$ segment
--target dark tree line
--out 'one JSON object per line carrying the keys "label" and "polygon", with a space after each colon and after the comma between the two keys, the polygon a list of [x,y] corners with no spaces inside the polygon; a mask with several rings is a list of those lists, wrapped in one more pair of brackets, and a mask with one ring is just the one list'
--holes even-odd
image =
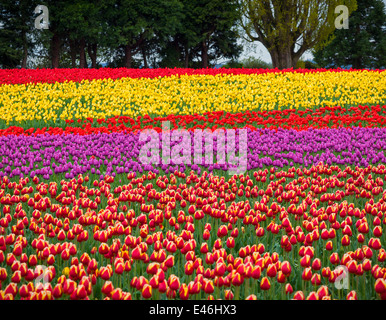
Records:
{"label": "dark tree line", "polygon": [[[208,67],[213,65],[217,59],[224,58],[237,59],[243,49],[237,44],[238,34],[236,25],[239,18],[236,0],[95,0],[91,2],[84,0],[71,1],[65,0],[0,0],[0,68],[22,68],[31,67],[50,67],[54,68],[67,67],[91,68],[101,67],[101,61],[112,67],[171,67]],[[39,14],[34,12],[36,5],[45,5],[49,11],[49,29],[36,29],[34,23]]]}
{"label": "dark tree line", "polygon": [[[384,68],[386,64],[386,19],[385,6],[382,0],[343,0],[350,10],[349,29],[336,29],[333,22],[336,18],[335,8],[342,0],[132,0],[75,0],[0,0],[0,68],[52,67],[95,68],[102,66],[135,68],[140,67],[167,67],[204,68],[214,66],[219,59],[228,59],[235,64],[243,49],[237,41],[241,38],[262,43],[270,53],[273,67],[281,69],[295,67],[305,52],[312,49],[317,65],[324,67]],[[40,30],[35,27],[35,20],[40,14],[33,12],[38,5],[46,6],[49,11],[49,28]]]}

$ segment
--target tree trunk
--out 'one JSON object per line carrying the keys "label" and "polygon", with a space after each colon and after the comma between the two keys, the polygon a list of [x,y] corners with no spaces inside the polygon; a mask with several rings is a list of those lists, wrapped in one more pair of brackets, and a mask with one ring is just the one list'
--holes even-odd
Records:
{"label": "tree trunk", "polygon": [[60,39],[57,33],[54,33],[54,34],[51,40],[51,56],[52,68],[59,68],[60,54]]}
{"label": "tree trunk", "polygon": [[291,52],[290,48],[283,48],[282,50],[275,48],[269,51],[269,52],[271,56],[273,68],[284,69],[291,68],[295,67],[298,58],[294,56]]}
{"label": "tree trunk", "polygon": [[185,56],[184,63],[184,67],[187,68],[189,67],[189,50],[188,46],[185,46]]}
{"label": "tree trunk", "polygon": [[26,33],[24,31],[23,34],[23,59],[21,64],[21,68],[26,68],[27,66],[28,49]]}
{"label": "tree trunk", "polygon": [[[356,69],[360,69],[362,68],[361,57],[357,54],[355,54],[354,57],[352,64],[352,68]],[[355,30],[355,40],[356,45],[358,43],[357,41],[359,38],[360,28],[359,24],[358,24]]]}
{"label": "tree trunk", "polygon": [[86,68],[86,63],[85,46],[85,40],[83,37],[80,41],[80,63],[79,68]]}
{"label": "tree trunk", "polygon": [[202,43],[202,68],[207,68],[208,66],[208,49],[207,44],[205,39]]}
{"label": "tree trunk", "polygon": [[71,58],[72,68],[76,68],[76,46],[75,41],[70,39],[69,42],[70,50],[70,54]]}
{"label": "tree trunk", "polygon": [[124,63],[124,67],[129,68],[131,68],[132,56],[132,50],[130,46],[129,45],[125,45],[125,50]]}
{"label": "tree trunk", "polygon": [[97,44],[95,43],[91,44],[88,44],[88,53],[92,62],[92,68],[97,68],[97,62],[96,64],[97,58]]}
{"label": "tree trunk", "polygon": [[144,68],[148,68],[147,58],[146,56],[146,52],[144,48],[142,47],[141,49],[143,58],[144,66]]}

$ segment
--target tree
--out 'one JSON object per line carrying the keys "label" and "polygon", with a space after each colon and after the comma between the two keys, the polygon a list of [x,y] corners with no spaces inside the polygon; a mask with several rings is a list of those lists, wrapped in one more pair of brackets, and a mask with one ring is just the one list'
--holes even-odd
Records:
{"label": "tree", "polygon": [[284,1],[280,0],[240,0],[240,9],[242,17],[239,22],[246,34],[249,41],[259,41],[266,47],[270,54],[272,61],[273,67],[281,69],[295,67],[297,62],[304,52],[310,49],[325,46],[329,35],[334,31],[336,18],[335,9],[338,5],[346,5],[350,13],[356,9],[356,0],[288,0]]}
{"label": "tree", "polygon": [[199,59],[201,67],[205,68],[209,66],[211,62],[221,57],[228,58],[237,58],[241,52],[241,48],[237,43],[238,33],[236,27],[239,16],[237,0],[182,0],[184,17],[181,22],[181,26],[176,33],[169,41],[169,45],[159,52],[162,58],[160,65],[163,66],[168,65],[190,67],[197,65],[194,60]]}
{"label": "tree", "polygon": [[117,48],[116,52],[120,57],[123,50],[123,66],[128,68],[132,67],[133,56],[138,53],[142,55],[146,64],[147,51],[146,46],[153,45],[153,39],[156,37],[162,40],[168,35],[174,34],[176,28],[179,22],[179,15],[181,11],[181,7],[178,0],[148,0],[144,1],[128,0],[117,0],[107,9],[106,16],[110,38],[111,44]]}
{"label": "tree", "polygon": [[[196,9],[199,14],[198,27],[200,32],[201,48],[201,55],[202,67],[204,68],[208,67],[208,59],[211,48],[219,53],[222,52],[222,55],[227,58],[237,57],[241,53],[241,49],[236,44],[238,33],[236,30],[236,24],[239,19],[238,2],[233,0],[199,0],[199,5]],[[215,54],[217,57],[219,54]]]}
{"label": "tree", "polygon": [[34,44],[32,39],[30,36],[34,22],[33,16],[36,3],[34,0],[26,0],[22,1],[16,0],[2,0],[0,3],[0,67],[5,68],[13,68],[17,67],[26,68],[28,55],[32,52]]}
{"label": "tree", "polygon": [[315,61],[323,67],[351,67],[356,69],[367,68],[386,68],[386,20],[385,5],[382,0],[358,0],[358,9],[349,17],[349,29],[336,29],[331,37],[331,42],[322,50],[315,50],[313,53]]}

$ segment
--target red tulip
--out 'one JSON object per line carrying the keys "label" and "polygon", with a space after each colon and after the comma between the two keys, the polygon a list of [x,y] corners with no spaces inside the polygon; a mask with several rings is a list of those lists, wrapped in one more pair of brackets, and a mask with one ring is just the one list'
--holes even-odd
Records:
{"label": "red tulip", "polygon": [[267,271],[266,272],[268,277],[272,277],[270,278],[276,277],[277,271],[276,266],[274,264],[270,264],[267,268]]}
{"label": "red tulip", "polygon": [[384,262],[386,259],[386,251],[384,249],[380,249],[378,253],[378,257],[377,258],[379,262]]}
{"label": "red tulip", "polygon": [[209,280],[206,280],[208,281],[204,282],[203,290],[206,294],[210,294],[214,292],[214,288],[213,281]]}
{"label": "red tulip", "polygon": [[353,290],[349,292],[346,297],[347,300],[357,300],[357,293]]}
{"label": "red tulip", "polygon": [[230,249],[235,247],[235,241],[233,237],[229,237],[226,242],[227,247],[230,248]]}
{"label": "red tulip", "polygon": [[382,227],[378,225],[379,226],[375,226],[373,230],[373,232],[374,236],[378,238],[382,236]]}
{"label": "red tulip", "polygon": [[148,265],[146,271],[147,273],[152,275],[156,274],[158,269],[159,269],[160,266],[159,263],[154,262],[149,264]]}
{"label": "red tulip", "polygon": [[350,260],[346,265],[348,269],[349,273],[356,274],[357,272],[358,266],[356,261],[354,260]]}
{"label": "red tulip", "polygon": [[313,270],[317,271],[321,269],[321,260],[319,258],[315,258],[312,263],[312,266],[311,266]]}
{"label": "red tulip", "polygon": [[151,285],[147,284],[145,284],[142,289],[142,297],[146,299],[148,299],[152,297],[152,289]]}
{"label": "red tulip", "polygon": [[263,277],[260,284],[260,288],[263,290],[269,290],[271,286],[268,278],[267,277]]}
{"label": "red tulip", "polygon": [[379,238],[371,238],[369,241],[369,247],[375,250],[378,250],[382,248],[382,246],[381,242]]}
{"label": "red tulip", "polygon": [[303,292],[301,291],[297,291],[294,295],[293,299],[296,300],[305,300],[305,297]]}
{"label": "red tulip", "polygon": [[312,275],[311,282],[313,285],[318,286],[321,284],[321,278],[320,274],[315,273],[315,274]]}
{"label": "red tulip", "polygon": [[63,294],[63,287],[59,282],[53,289],[52,293],[53,295],[56,299],[60,298]]}
{"label": "red tulip", "polygon": [[386,283],[385,279],[381,278],[378,278],[375,282],[375,290],[378,294],[382,294],[382,293],[386,292]]}
{"label": "red tulip", "polygon": [[259,279],[261,275],[261,267],[257,265],[255,266],[254,266],[251,273],[251,277],[254,279]]}
{"label": "red tulip", "polygon": [[300,261],[300,265],[304,268],[306,268],[310,266],[311,262],[311,257],[308,255],[304,255]]}
{"label": "red tulip", "polygon": [[365,239],[364,235],[362,234],[358,234],[357,237],[357,241],[360,243],[364,243]]}
{"label": "red tulip", "polygon": [[350,243],[350,237],[346,234],[342,237],[341,242],[342,246],[348,246]]}
{"label": "red tulip", "polygon": [[108,297],[110,297],[111,293],[114,289],[114,287],[111,281],[106,281],[102,287],[101,292],[102,290],[102,293]]}
{"label": "red tulip", "polygon": [[29,295],[30,291],[27,285],[25,284],[23,284],[19,289],[19,294],[21,298],[27,298]]}
{"label": "red tulip", "polygon": [[234,296],[233,292],[231,290],[227,289],[226,291],[225,289],[225,300],[233,300]]}
{"label": "red tulip", "polygon": [[330,258],[330,262],[334,265],[338,265],[340,262],[340,260],[337,252],[335,252],[331,254]]}
{"label": "red tulip", "polygon": [[112,275],[110,271],[107,267],[101,267],[99,271],[99,275],[102,279],[106,281],[110,279],[111,275]]}
{"label": "red tulip", "polygon": [[123,292],[121,288],[117,288],[113,290],[110,295],[112,300],[123,300]]}
{"label": "red tulip", "polygon": [[164,263],[167,268],[170,268],[174,266],[174,255],[170,255],[165,259]]}
{"label": "red tulip", "polygon": [[293,291],[293,289],[290,283],[287,283],[285,286],[285,293],[287,294],[291,294]]}
{"label": "red tulip", "polygon": [[322,299],[325,297],[329,296],[329,291],[327,286],[323,285],[322,287],[321,285],[317,291],[317,293],[320,301]]}
{"label": "red tulip", "polygon": [[277,281],[280,283],[285,283],[286,279],[286,277],[282,271],[280,271],[282,270],[278,271],[277,276]]}
{"label": "red tulip", "polygon": [[173,290],[178,290],[180,287],[180,282],[178,277],[174,275],[171,275],[168,280],[168,286]]}
{"label": "red tulip", "polygon": [[312,272],[310,267],[306,268],[305,268],[302,273],[302,279],[306,281],[307,281],[311,280],[312,276]]}
{"label": "red tulip", "polygon": [[19,270],[16,270],[13,275],[12,274],[11,281],[14,283],[18,283],[20,282],[22,278],[21,273]]}
{"label": "red tulip", "polygon": [[179,291],[179,295],[182,300],[187,300],[189,297],[189,291],[188,286],[184,283],[180,286]]}
{"label": "red tulip", "polygon": [[290,275],[292,270],[291,267],[290,263],[287,261],[283,261],[283,263],[281,265],[281,271],[287,276],[289,276]]}
{"label": "red tulip", "polygon": [[232,277],[231,281],[234,286],[238,286],[242,285],[242,284],[244,280],[244,279],[243,275],[240,274],[236,272],[236,274]]}
{"label": "red tulip", "polygon": [[319,298],[318,294],[314,291],[313,291],[307,296],[306,300],[319,300]]}

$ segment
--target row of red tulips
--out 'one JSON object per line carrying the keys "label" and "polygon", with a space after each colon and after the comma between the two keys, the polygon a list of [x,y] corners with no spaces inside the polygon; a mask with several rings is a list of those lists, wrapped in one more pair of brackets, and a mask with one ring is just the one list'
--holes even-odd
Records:
{"label": "row of red tulips", "polygon": [[73,120],[65,120],[65,127],[59,127],[27,128],[16,126],[11,126],[5,129],[0,129],[0,136],[7,135],[35,135],[47,133],[52,134],[77,134],[82,135],[100,133],[123,132],[134,132],[145,129],[153,129],[160,131],[162,126],[162,122],[169,121],[172,128],[184,128],[188,130],[211,128],[213,130],[220,128],[249,128],[253,130],[258,127],[275,129],[279,128],[301,130],[306,130],[312,128],[332,128],[357,126],[362,127],[383,127],[386,123],[385,106],[365,106],[351,107],[346,109],[339,106],[331,107],[324,107],[314,110],[291,110],[261,111],[257,112],[253,111],[249,111],[242,113],[233,114],[224,112],[223,111],[206,113],[202,115],[171,115],[164,117],[139,116],[136,120],[127,116],[117,116],[106,119],[96,119],[90,118]]}
{"label": "row of red tulips", "polygon": [[[292,168],[287,171],[261,170],[225,179],[205,172],[200,176],[178,172],[165,176],[148,173],[138,177],[133,173],[121,178],[123,183],[117,183],[117,178],[107,176],[100,181],[79,175],[77,179],[46,183],[40,182],[38,178],[12,181],[4,177],[0,186],[0,201],[2,208],[0,223],[0,299],[81,299],[104,298],[110,299],[165,298],[248,299],[258,298],[331,299],[341,298],[356,299],[386,298],[385,238],[384,227],[386,223],[386,195],[383,191],[386,170],[385,166],[342,169],[336,166],[329,167],[321,164],[308,169]],[[348,279],[349,290],[338,289],[334,286],[341,278]],[[339,265],[345,266],[347,271],[335,267]]]}
{"label": "row of red tulips", "polygon": [[[83,80],[112,79],[116,79],[128,77],[131,78],[153,78],[177,75],[208,75],[231,74],[235,75],[242,74],[256,74],[273,73],[290,72],[299,73],[332,72],[343,72],[358,71],[354,69],[349,70],[339,69],[286,69],[282,70],[276,69],[242,69],[244,68],[230,69],[221,68],[215,69],[193,69],[175,68],[171,69],[167,68],[147,69],[110,68],[90,69],[70,69],[62,68],[60,69],[0,69],[0,84],[12,84],[45,83],[59,83],[69,81],[81,82]],[[371,70],[374,72],[381,72],[384,70]]]}

